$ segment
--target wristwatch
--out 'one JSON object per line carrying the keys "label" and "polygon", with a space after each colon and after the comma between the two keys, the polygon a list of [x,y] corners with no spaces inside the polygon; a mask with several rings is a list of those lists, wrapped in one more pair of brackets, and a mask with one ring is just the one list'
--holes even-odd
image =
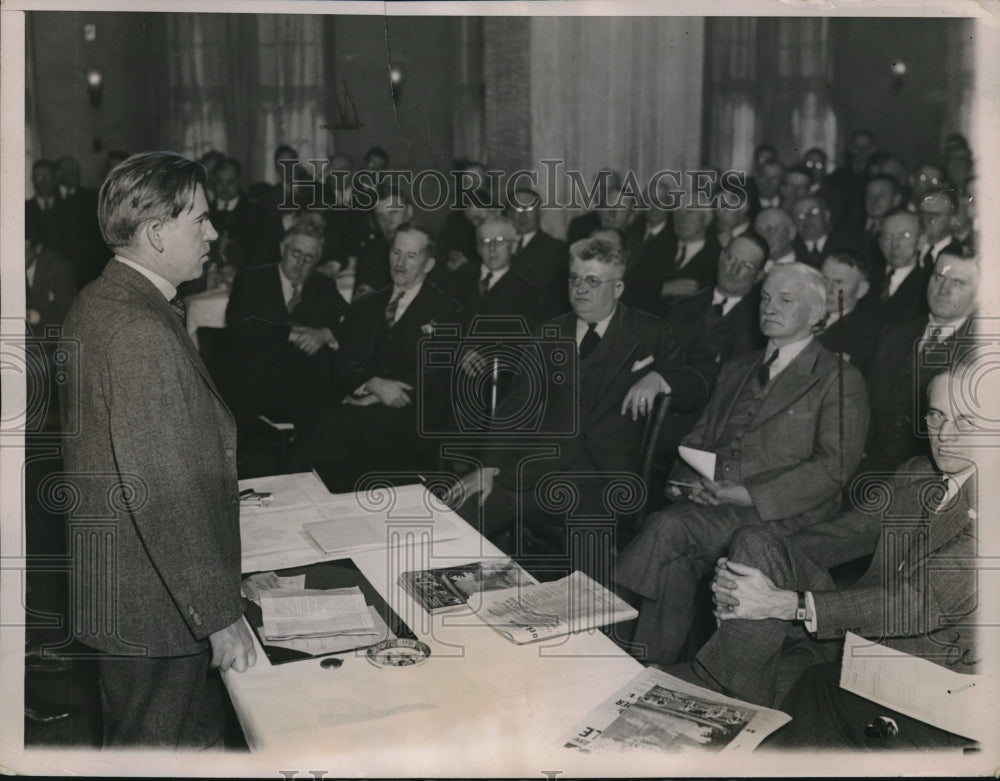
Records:
{"label": "wristwatch", "polygon": [[797,598],[798,602],[794,620],[798,622],[805,622],[807,618],[806,597],[805,592],[801,591],[797,592]]}

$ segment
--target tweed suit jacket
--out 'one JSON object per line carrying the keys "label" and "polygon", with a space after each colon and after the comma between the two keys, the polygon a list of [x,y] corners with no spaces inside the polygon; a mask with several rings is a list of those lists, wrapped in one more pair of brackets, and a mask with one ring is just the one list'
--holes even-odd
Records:
{"label": "tweed suit jacket", "polygon": [[[893,506],[883,521],[883,534],[877,545],[869,568],[853,586],[842,590],[814,592],[818,639],[840,638],[848,631],[876,640],[884,639],[888,646],[950,666],[967,667],[977,662],[973,629],[968,618],[978,605],[975,564],[977,552],[976,523],[976,474],[969,477],[953,499],[938,507],[943,492],[927,491],[928,485],[939,478],[927,457],[916,457],[903,464],[891,481]],[[898,534],[892,534],[894,525],[898,523]]]}
{"label": "tweed suit jacket", "polygon": [[[67,478],[79,496],[78,506],[70,514],[70,532],[80,543],[72,547],[79,591],[74,633],[90,646],[112,653],[176,656],[198,653],[207,647],[207,636],[237,621],[244,611],[239,589],[241,559],[235,425],[181,320],[155,286],[141,274],[121,262],[110,261],[101,276],[79,294],[65,321],[65,336],[79,343],[80,354],[70,362],[62,403]],[[88,531],[98,521],[100,533]]]}
{"label": "tweed suit jacket", "polygon": [[[861,373],[848,363],[843,364],[843,396],[838,359],[813,339],[772,382],[773,386],[755,411],[745,435],[737,445],[735,473],[716,474],[716,479],[734,480],[747,488],[762,521],[773,521],[809,513],[817,521],[835,512],[841,491],[860,461],[869,421],[867,393]],[[682,444],[713,452],[722,444],[719,440],[745,383],[752,381],[764,358],[764,351],[755,351],[735,357],[723,367],[705,412]],[[692,472],[683,463],[676,464],[670,477],[690,480]]]}

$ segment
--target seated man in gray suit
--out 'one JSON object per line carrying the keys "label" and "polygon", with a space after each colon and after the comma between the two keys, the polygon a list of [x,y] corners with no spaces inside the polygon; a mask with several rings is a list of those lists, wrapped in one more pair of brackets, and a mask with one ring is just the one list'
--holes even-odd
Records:
{"label": "seated man in gray suit", "polygon": [[[846,539],[871,526],[879,538],[870,568],[851,587],[836,589],[825,566],[799,545],[798,535],[783,539],[765,527],[746,528],[735,535],[727,557],[719,560],[713,587],[719,628],[693,663],[697,680],[738,697],[788,711],[794,720],[773,738],[780,745],[866,748],[881,745],[896,747],[962,746],[964,740],[838,688],[840,640],[848,630],[909,654],[926,658],[959,673],[974,673],[977,660],[972,614],[976,607],[976,460],[995,453],[996,437],[984,437],[983,419],[997,420],[998,373],[961,365],[935,377],[929,387],[927,417],[932,457],[917,456],[903,464],[892,478],[887,505],[878,512],[853,510],[837,518],[835,525]],[[899,735],[888,739],[865,735],[865,725],[885,713],[898,723]]]}
{"label": "seated man in gray suit", "polygon": [[781,534],[824,521],[838,510],[841,490],[859,463],[868,423],[868,403],[863,378],[854,366],[842,364],[813,338],[813,327],[825,314],[826,286],[821,273],[803,264],[791,263],[776,267],[765,280],[761,296],[760,327],[768,342],[765,350],[742,354],[724,365],[704,414],[681,444],[716,454],[715,479],[700,478],[682,463],[675,463],[667,493],[679,501],[652,515],[619,559],[615,581],[643,598],[634,640],[645,647],[644,659],[669,665],[680,657],[694,616],[697,583],[727,546],[732,532],[741,527],[766,523]]}

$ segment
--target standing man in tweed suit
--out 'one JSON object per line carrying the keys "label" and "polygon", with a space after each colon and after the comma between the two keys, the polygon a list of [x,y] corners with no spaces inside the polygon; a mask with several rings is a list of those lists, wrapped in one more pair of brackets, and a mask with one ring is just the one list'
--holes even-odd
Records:
{"label": "standing man in tweed suit", "polygon": [[[252,640],[244,624],[240,584],[240,548],[235,425],[186,332],[175,287],[200,275],[216,234],[209,219],[203,166],[169,152],[134,154],[111,172],[101,188],[98,211],[103,236],[116,253],[99,278],[79,293],[65,321],[65,337],[79,341],[79,360],[72,364],[63,402],[66,470],[80,501],[71,523],[77,608],[74,635],[98,652],[105,746],[205,747],[221,740],[223,721],[218,686],[213,697],[208,683],[208,665],[242,672],[257,661]],[[94,517],[102,519],[104,535],[84,533]]]}

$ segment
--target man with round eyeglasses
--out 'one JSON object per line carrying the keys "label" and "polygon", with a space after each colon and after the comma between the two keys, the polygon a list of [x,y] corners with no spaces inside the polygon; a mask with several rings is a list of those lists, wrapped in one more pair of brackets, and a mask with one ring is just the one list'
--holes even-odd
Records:
{"label": "man with round eyeglasses", "polygon": [[872,282],[878,286],[876,305],[881,324],[896,323],[922,316],[927,313],[926,294],[928,275],[920,265],[917,251],[919,239],[919,220],[917,216],[904,210],[897,210],[885,216],[879,230],[879,246],[886,263],[884,280]]}

